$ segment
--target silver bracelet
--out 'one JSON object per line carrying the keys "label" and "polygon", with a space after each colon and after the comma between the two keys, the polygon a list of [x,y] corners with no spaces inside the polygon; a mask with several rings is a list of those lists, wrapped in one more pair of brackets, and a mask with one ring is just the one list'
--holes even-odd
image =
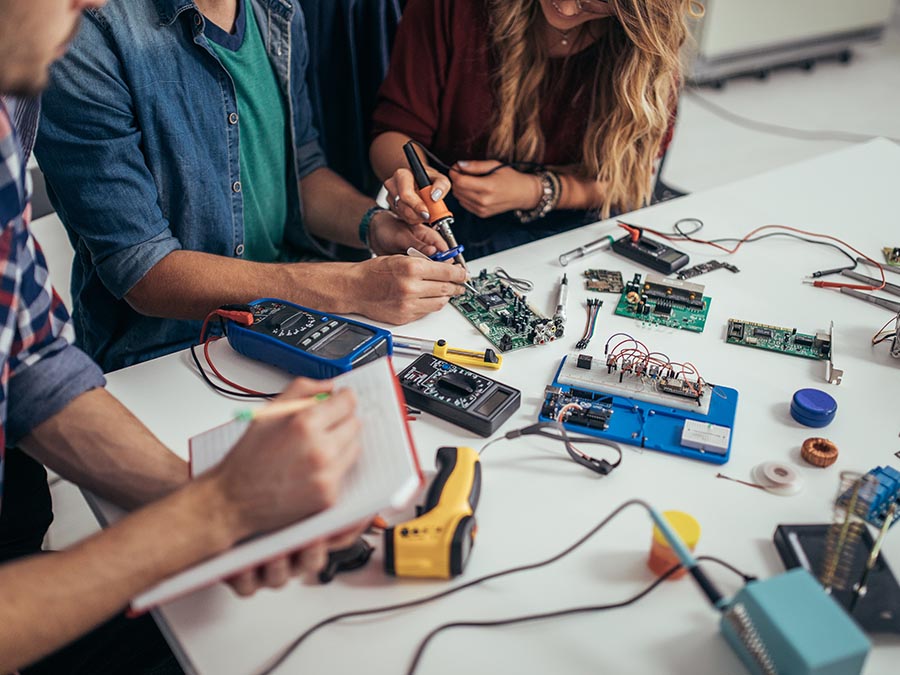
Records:
{"label": "silver bracelet", "polygon": [[541,194],[538,204],[532,209],[527,211],[521,210],[516,210],[515,213],[520,222],[524,224],[532,222],[543,218],[558,206],[561,195],[561,182],[559,176],[555,173],[551,171],[541,171],[536,174],[539,178],[541,183]]}

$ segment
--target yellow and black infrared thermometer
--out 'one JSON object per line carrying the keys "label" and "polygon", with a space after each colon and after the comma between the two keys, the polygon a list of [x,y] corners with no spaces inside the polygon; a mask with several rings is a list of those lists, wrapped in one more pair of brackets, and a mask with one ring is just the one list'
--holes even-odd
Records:
{"label": "yellow and black infrared thermometer", "polygon": [[[419,194],[426,204],[430,217],[429,222],[442,236],[450,249],[455,249],[458,245],[451,227],[454,222],[453,214],[449,210],[442,199],[436,201],[431,198],[432,184],[418,155],[412,140],[402,146]],[[465,260],[461,254],[457,254],[454,258],[454,262],[466,268]]]}
{"label": "yellow and black infrared thermometer", "polygon": [[435,578],[449,579],[462,573],[474,543],[477,528],[474,513],[480,496],[481,470],[479,454],[469,447],[440,447],[437,452],[436,460],[438,471],[427,493],[425,504],[418,508],[418,517],[385,529],[385,570],[387,574],[402,577]]}

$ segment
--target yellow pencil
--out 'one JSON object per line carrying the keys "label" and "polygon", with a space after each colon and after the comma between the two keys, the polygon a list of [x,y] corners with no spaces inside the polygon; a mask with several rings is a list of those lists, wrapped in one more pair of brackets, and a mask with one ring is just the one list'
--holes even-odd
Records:
{"label": "yellow pencil", "polygon": [[235,419],[242,421],[251,421],[255,419],[263,419],[291,414],[297,412],[328,398],[330,393],[322,392],[313,396],[301,399],[295,399],[284,401],[278,401],[261,408],[254,410],[247,409],[239,411],[235,414]]}

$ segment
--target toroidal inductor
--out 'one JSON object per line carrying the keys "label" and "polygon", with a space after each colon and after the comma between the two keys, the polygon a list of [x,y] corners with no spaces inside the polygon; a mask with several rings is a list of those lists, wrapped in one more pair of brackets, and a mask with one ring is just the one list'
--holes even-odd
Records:
{"label": "toroidal inductor", "polygon": [[834,443],[825,438],[813,437],[805,440],[801,447],[801,454],[803,459],[808,463],[815,466],[823,468],[830,466],[837,460],[838,454],[838,448]]}

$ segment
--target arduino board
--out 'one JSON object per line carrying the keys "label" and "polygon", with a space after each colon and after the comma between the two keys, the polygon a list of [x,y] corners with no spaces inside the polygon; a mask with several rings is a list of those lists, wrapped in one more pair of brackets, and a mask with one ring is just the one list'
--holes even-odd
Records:
{"label": "arduino board", "polygon": [[572,430],[623,443],[717,464],[724,464],[729,458],[738,397],[736,390],[689,378],[671,366],[641,366],[643,359],[622,362],[615,359],[598,359],[583,354],[564,357],[552,384],[546,388],[539,419],[543,421],[558,421],[561,415],[564,426]]}
{"label": "arduino board", "polygon": [[705,287],[701,285],[662,277],[654,274],[648,274],[642,283],[641,274],[635,274],[633,280],[626,284],[615,311],[615,315],[624,316],[647,323],[697,332],[703,332],[712,299],[703,295]]}
{"label": "arduino board", "polygon": [[529,305],[525,296],[515,290],[495,273],[488,273],[485,268],[469,282],[476,292],[467,289],[466,293],[450,300],[451,304],[501,351],[506,352],[534,345],[538,345],[553,341],[558,337],[559,329],[555,321],[542,315]]}
{"label": "arduino board", "polygon": [[828,332],[818,332],[814,334],[799,333],[796,328],[788,328],[756,323],[735,319],[729,319],[726,337],[727,343],[757,348],[800,357],[827,361],[826,381],[839,385],[844,371],[833,368],[833,321]]}

